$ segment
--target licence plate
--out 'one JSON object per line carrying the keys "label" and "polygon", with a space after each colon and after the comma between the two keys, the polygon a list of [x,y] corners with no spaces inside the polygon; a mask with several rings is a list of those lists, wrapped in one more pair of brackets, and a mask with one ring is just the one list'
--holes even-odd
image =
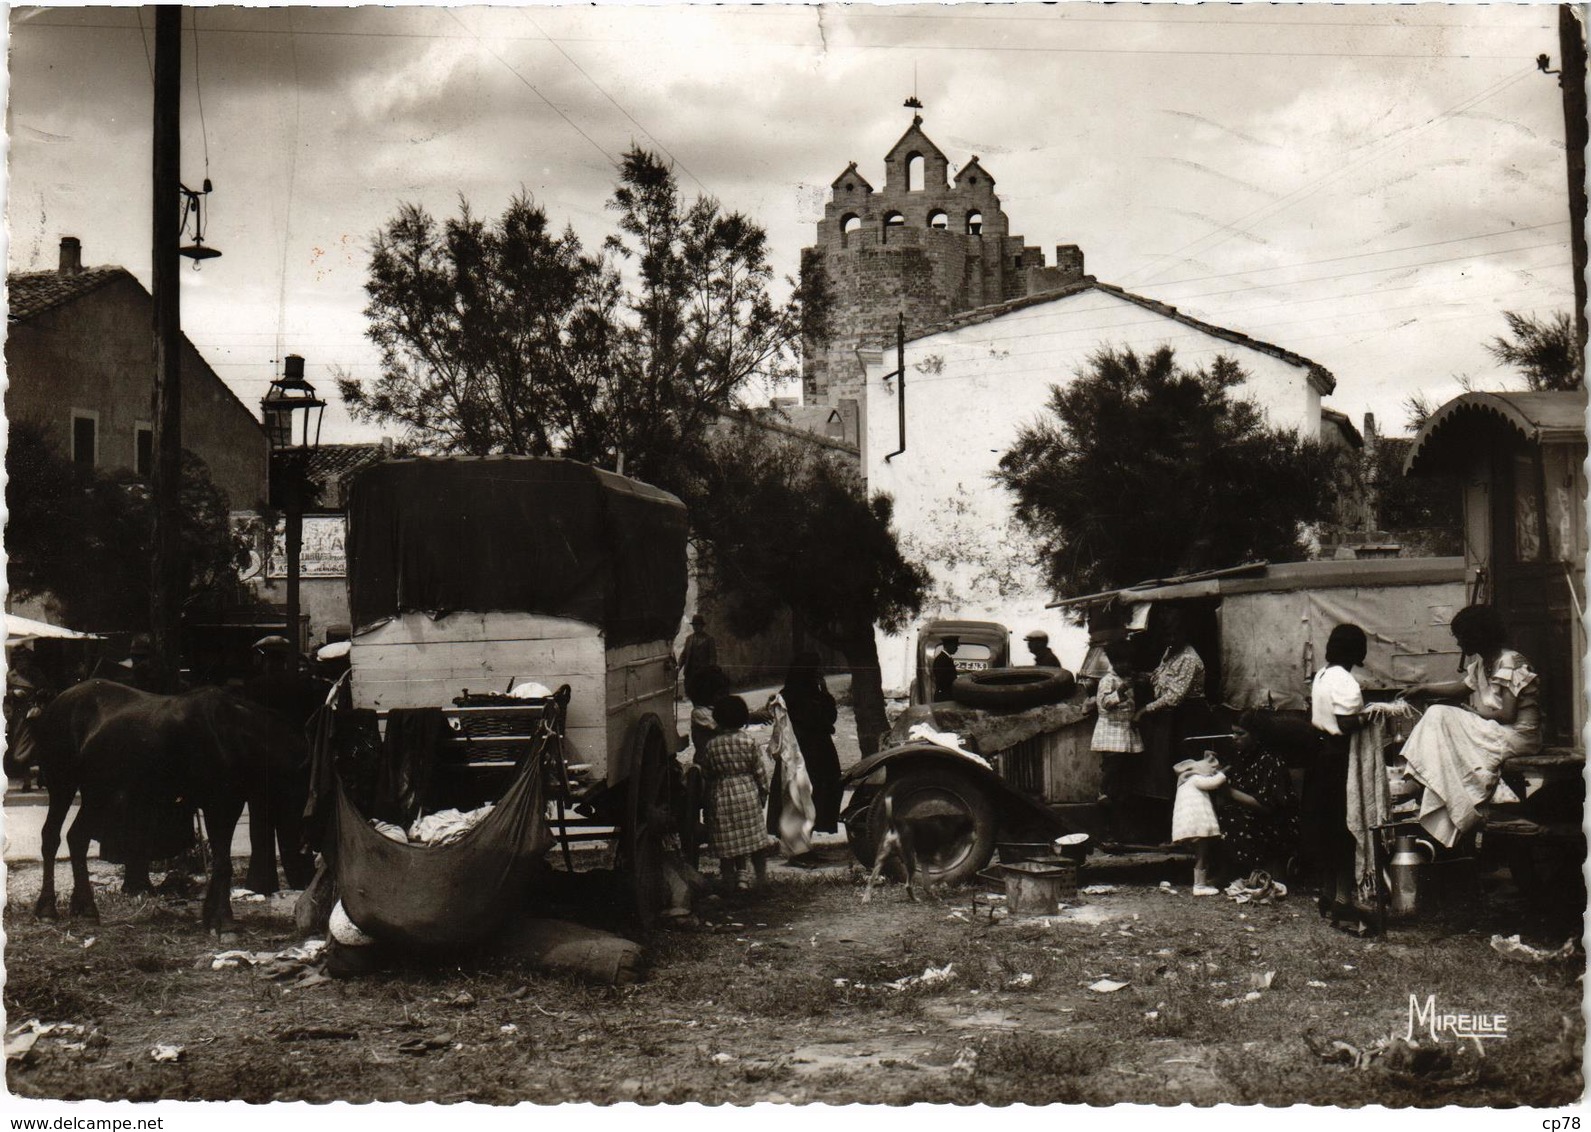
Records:
{"label": "licence plate", "polygon": [[956,660],[955,665],[957,672],[978,671],[988,670],[989,666],[988,661],[976,660]]}

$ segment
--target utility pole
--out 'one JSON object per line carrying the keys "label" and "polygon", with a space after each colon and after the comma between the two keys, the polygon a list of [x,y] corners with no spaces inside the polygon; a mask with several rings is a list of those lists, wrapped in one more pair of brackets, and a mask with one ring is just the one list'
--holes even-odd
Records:
{"label": "utility pole", "polygon": [[1564,112],[1575,297],[1575,327],[1581,365],[1585,365],[1588,334],[1587,306],[1587,246],[1585,228],[1587,205],[1586,172],[1586,149],[1588,137],[1586,78],[1587,52],[1584,31],[1572,5],[1563,3],[1559,8],[1559,26],[1561,70],[1559,77]]}
{"label": "utility pole", "polygon": [[181,5],[159,5],[156,10],[153,131],[152,279],[154,356],[154,450],[153,487],[155,518],[152,570],[151,629],[160,679],[167,691],[176,691],[180,652],[180,517],[181,431],[179,250]]}

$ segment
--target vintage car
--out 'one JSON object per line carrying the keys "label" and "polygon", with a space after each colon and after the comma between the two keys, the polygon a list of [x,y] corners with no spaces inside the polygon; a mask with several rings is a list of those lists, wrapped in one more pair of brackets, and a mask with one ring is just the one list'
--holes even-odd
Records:
{"label": "vintage car", "polygon": [[[1369,686],[1442,678],[1454,670],[1458,657],[1447,623],[1466,602],[1466,571],[1461,558],[1260,563],[1130,587],[1055,603],[1079,611],[1111,607],[1125,635],[1145,634],[1155,607],[1181,608],[1193,644],[1205,661],[1209,698],[1228,718],[1247,707],[1294,711],[1307,707],[1307,687],[1334,624],[1354,620],[1370,633]],[[958,703],[914,703],[894,722],[887,747],[851,768],[844,778],[854,789],[843,818],[857,858],[870,863],[884,795],[890,794],[894,812],[915,822],[918,859],[932,880],[964,882],[986,867],[999,843],[1032,844],[1099,829],[1100,758],[1090,749],[1094,719],[1084,688],[1071,689],[1064,699],[1022,707],[1021,693],[1038,687],[1041,677],[1031,668],[1026,683],[1014,685],[1007,706],[978,706],[962,689],[979,681],[975,673],[957,679]],[[926,732],[958,735],[971,754],[923,737]],[[1005,669],[1015,681],[1023,670]]]}

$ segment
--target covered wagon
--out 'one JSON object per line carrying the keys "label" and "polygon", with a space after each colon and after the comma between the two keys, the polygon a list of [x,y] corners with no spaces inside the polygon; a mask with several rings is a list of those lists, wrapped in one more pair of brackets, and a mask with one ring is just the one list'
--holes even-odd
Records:
{"label": "covered wagon", "polygon": [[[675,741],[672,644],[685,602],[687,514],[679,499],[654,487],[573,460],[491,457],[391,460],[362,470],[350,486],[347,551],[352,633],[346,690],[327,730],[331,758],[338,763],[337,876],[347,914],[367,933],[412,944],[457,943],[482,934],[513,904],[552,844],[594,839],[616,840],[644,923],[669,900],[661,870],[674,838],[671,786]],[[463,837],[439,848],[407,844],[374,831],[368,818],[384,816],[399,825],[442,810],[479,813],[488,802],[495,808]]]}

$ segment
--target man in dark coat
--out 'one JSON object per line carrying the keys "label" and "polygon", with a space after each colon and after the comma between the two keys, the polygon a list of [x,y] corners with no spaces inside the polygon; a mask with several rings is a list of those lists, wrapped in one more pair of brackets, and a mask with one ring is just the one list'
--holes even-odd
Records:
{"label": "man in dark coat", "polygon": [[706,630],[706,619],[698,612],[691,619],[692,632],[687,636],[680,655],[679,668],[687,693],[692,685],[692,678],[698,673],[718,666],[715,640]]}
{"label": "man in dark coat", "polygon": [[947,636],[940,641],[940,650],[933,660],[931,666],[934,702],[949,701],[952,697],[952,690],[957,674],[957,669],[953,658],[959,647],[959,637]]}

